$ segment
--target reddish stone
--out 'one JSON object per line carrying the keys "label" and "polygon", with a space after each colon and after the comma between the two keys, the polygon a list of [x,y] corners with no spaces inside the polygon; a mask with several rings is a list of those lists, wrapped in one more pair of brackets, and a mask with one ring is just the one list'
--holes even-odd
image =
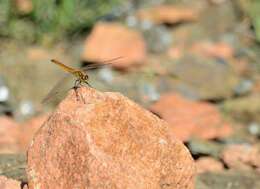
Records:
{"label": "reddish stone", "polygon": [[192,8],[184,7],[180,7],[172,5],[161,5],[154,7],[140,10],[137,15],[141,20],[148,20],[154,23],[159,24],[165,23],[172,24],[178,23],[180,22],[184,22],[197,20],[198,16],[198,12],[196,11]]}
{"label": "reddish stone", "polygon": [[17,139],[19,134],[18,129],[19,125],[12,119],[6,116],[1,116],[0,119],[0,153],[14,153],[18,151],[18,143]]}
{"label": "reddish stone", "polygon": [[232,127],[222,119],[220,114],[217,108],[209,103],[203,102],[198,102],[189,100],[179,95],[175,94],[164,94],[160,99],[160,100],[151,107],[151,110],[159,115],[171,125],[171,133],[179,138],[180,140],[185,141],[189,140],[192,137],[197,137],[203,139],[207,139],[222,138],[230,136],[232,133]]}
{"label": "reddish stone", "polygon": [[30,13],[33,9],[33,5],[31,0],[15,0],[16,6],[16,7],[18,10],[20,12],[24,14],[26,14]]}
{"label": "reddish stone", "polygon": [[20,131],[18,140],[19,142],[19,148],[21,152],[26,152],[32,140],[34,135],[46,120],[47,120],[48,116],[49,115],[41,115],[36,117],[35,117],[26,122],[21,125],[19,129]]}
{"label": "reddish stone", "polygon": [[60,189],[60,188],[67,189],[76,188],[80,189],[95,188],[119,188],[129,189],[136,188],[140,189],[145,188],[157,189],[161,188],[182,189],[187,189],[194,188],[194,163],[190,154],[186,147],[178,140],[169,136],[168,127],[167,123],[143,108],[118,93],[102,93],[90,88],[82,87],[76,92],[71,91],[66,99],[62,101],[56,110],[36,134],[28,151],[28,167],[27,171],[29,182],[29,188]]}
{"label": "reddish stone", "polygon": [[82,56],[83,60],[88,61],[102,62],[113,59],[119,57],[123,57],[113,62],[113,66],[120,68],[126,68],[133,65],[143,63],[146,58],[146,47],[145,42],[141,34],[118,23],[98,23],[94,28],[90,35],[86,40],[83,54]]}
{"label": "reddish stone", "polygon": [[202,157],[200,158],[195,162],[197,170],[197,173],[200,174],[202,173],[212,171],[210,172],[215,172],[224,170],[224,168],[223,164],[219,161],[211,157]]}
{"label": "reddish stone", "polygon": [[4,176],[0,176],[0,189],[21,189],[20,182],[12,179],[7,178]]}
{"label": "reddish stone", "polygon": [[234,50],[231,46],[226,43],[222,42],[217,43],[203,42],[202,42],[194,44],[191,48],[191,51],[201,55],[204,56],[208,56],[220,58],[227,59],[232,58],[234,54]]}
{"label": "reddish stone", "polygon": [[225,148],[222,154],[222,158],[225,163],[226,163],[228,167],[238,169],[250,169],[253,167],[260,168],[260,151],[259,147],[250,145],[235,144],[237,145],[231,145]]}

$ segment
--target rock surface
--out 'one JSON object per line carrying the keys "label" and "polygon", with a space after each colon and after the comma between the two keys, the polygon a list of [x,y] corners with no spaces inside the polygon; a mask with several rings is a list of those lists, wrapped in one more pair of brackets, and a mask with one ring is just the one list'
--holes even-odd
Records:
{"label": "rock surface", "polygon": [[260,95],[256,93],[257,94],[254,94],[237,98],[228,100],[223,103],[222,106],[223,110],[229,115],[233,116],[235,119],[246,122],[251,122],[253,121],[260,122],[260,118],[259,114],[260,110],[260,99],[259,101]]}
{"label": "rock surface", "polygon": [[188,147],[190,151],[192,154],[193,155],[198,157],[198,156],[202,155],[206,156],[205,155],[213,157],[216,159],[219,159],[224,148],[224,145],[225,144],[210,140],[204,140],[192,138],[188,143]]}
{"label": "rock surface", "polygon": [[206,139],[223,138],[232,135],[232,127],[222,119],[220,114],[216,107],[208,103],[204,102],[198,102],[189,100],[179,95],[169,93],[161,96],[160,100],[151,107],[151,110],[159,115],[168,122],[171,126],[171,132],[178,137],[181,141],[187,141],[193,137],[197,137],[202,139]]}
{"label": "rock surface", "polygon": [[213,43],[206,41],[204,42],[196,43],[191,47],[191,51],[195,53],[199,54],[202,56],[209,56],[217,58],[228,59],[232,58],[234,55],[234,50],[231,46],[226,43],[223,42]]}
{"label": "rock surface", "polygon": [[10,179],[6,177],[2,176],[0,176],[0,189],[21,189],[20,184],[21,183],[15,180],[11,179]]}
{"label": "rock surface", "polygon": [[197,173],[202,173],[211,171],[214,172],[218,172],[224,170],[224,165],[219,161],[211,157],[202,157],[198,159],[197,158],[196,163]]}
{"label": "rock surface", "polygon": [[141,34],[134,30],[128,28],[118,23],[98,23],[94,28],[90,35],[85,42],[82,58],[85,61],[90,61],[101,62],[113,59],[119,57],[123,57],[114,63],[113,62],[113,66],[120,68],[126,68],[133,65],[143,63],[146,57],[146,45],[144,40]]}
{"label": "rock surface", "polygon": [[161,6],[157,6],[147,9],[143,9],[138,12],[137,16],[142,20],[148,20],[154,22],[152,23],[160,24],[165,23],[169,24],[173,24],[183,22],[187,22],[196,20],[198,17],[198,11],[197,13],[194,9],[186,7],[180,7],[172,5],[159,5]]}
{"label": "rock surface", "polygon": [[260,187],[260,175],[254,172],[250,172],[228,171],[223,171],[218,173],[210,172],[204,173],[199,175],[196,179],[196,188],[199,189],[250,189],[259,189]]}
{"label": "rock surface", "polygon": [[3,176],[17,180],[22,182],[25,183],[27,182],[26,169],[26,156],[23,154],[15,154],[11,153],[13,154],[0,154],[0,174]]}
{"label": "rock surface", "polygon": [[18,151],[18,137],[19,133],[18,130],[19,124],[17,123],[12,119],[6,116],[1,116],[0,119],[0,153],[13,153]]}
{"label": "rock surface", "polygon": [[258,168],[260,168],[260,151],[259,147],[250,145],[242,144],[233,144],[235,145],[231,145],[225,148],[222,153],[222,158],[225,163],[229,168],[245,170],[249,170],[253,168],[253,167]]}
{"label": "rock surface", "polygon": [[234,90],[239,84],[240,79],[237,74],[234,70],[232,66],[226,62],[219,59],[207,57],[203,57],[195,55],[189,54],[190,55],[185,55],[178,60],[178,64],[170,69],[170,73],[174,75],[178,78],[180,82],[175,84],[174,88],[186,96],[190,96],[194,99],[211,100],[219,100],[229,98],[233,96],[235,92]]}
{"label": "rock surface", "polygon": [[47,119],[48,117],[48,115],[39,115],[41,116],[34,117],[31,119],[23,123],[19,128],[19,136],[18,140],[19,150],[22,152],[26,152],[32,140],[34,135],[37,131]]}
{"label": "rock surface", "polygon": [[103,93],[87,88],[82,87],[76,92],[72,91],[36,134],[28,152],[28,171],[29,188],[59,189],[85,188],[120,188],[157,189],[161,188],[174,189],[193,188],[194,168],[194,164],[191,156],[183,144],[175,138],[169,136],[167,124],[151,113],[143,109],[139,106],[118,93]]}

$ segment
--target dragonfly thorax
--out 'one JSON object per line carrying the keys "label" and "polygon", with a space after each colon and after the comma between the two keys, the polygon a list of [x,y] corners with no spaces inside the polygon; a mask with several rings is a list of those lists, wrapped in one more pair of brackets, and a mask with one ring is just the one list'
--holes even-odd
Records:
{"label": "dragonfly thorax", "polygon": [[74,74],[73,75],[79,80],[84,80],[85,78],[85,74],[84,74],[80,71],[76,71],[72,73]]}

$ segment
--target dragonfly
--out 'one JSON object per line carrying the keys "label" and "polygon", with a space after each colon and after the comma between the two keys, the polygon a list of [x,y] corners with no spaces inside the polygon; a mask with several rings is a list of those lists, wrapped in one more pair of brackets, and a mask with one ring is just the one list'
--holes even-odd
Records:
{"label": "dragonfly", "polygon": [[85,84],[90,87],[92,87],[88,81],[89,80],[89,76],[87,73],[89,70],[98,68],[104,66],[110,65],[112,64],[111,62],[115,61],[122,58],[123,57],[119,57],[104,61],[99,64],[90,64],[86,66],[82,69],[73,68],[64,64],[61,62],[55,59],[51,59],[51,62],[57,65],[66,72],[70,74],[67,74],[55,85],[54,86],[42,101],[43,104],[49,101],[52,97],[57,95],[59,92],[58,88],[62,85],[64,81],[69,75],[73,75],[75,77],[74,86],[70,89],[74,89],[76,91],[79,87],[84,85]]}
{"label": "dragonfly", "polygon": [[88,77],[87,73],[84,73],[83,70],[78,69],[70,67],[66,65],[55,59],[51,59],[51,63],[52,62],[59,66],[64,70],[75,76],[76,78],[74,85],[75,87],[83,84],[84,83],[91,87],[91,86],[88,82],[89,75]]}

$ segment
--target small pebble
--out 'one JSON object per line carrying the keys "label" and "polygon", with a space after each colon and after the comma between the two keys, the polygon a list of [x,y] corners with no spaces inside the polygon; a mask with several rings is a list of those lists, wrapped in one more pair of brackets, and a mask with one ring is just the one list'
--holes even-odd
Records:
{"label": "small pebble", "polygon": [[20,106],[19,110],[20,108],[20,113],[24,116],[33,115],[35,111],[35,109],[33,103],[31,101],[25,100],[24,102],[23,100],[20,104]]}
{"label": "small pebble", "polygon": [[9,91],[8,87],[7,87],[3,85],[4,86],[0,86],[0,102],[6,102],[9,98],[9,93],[10,95]]}

